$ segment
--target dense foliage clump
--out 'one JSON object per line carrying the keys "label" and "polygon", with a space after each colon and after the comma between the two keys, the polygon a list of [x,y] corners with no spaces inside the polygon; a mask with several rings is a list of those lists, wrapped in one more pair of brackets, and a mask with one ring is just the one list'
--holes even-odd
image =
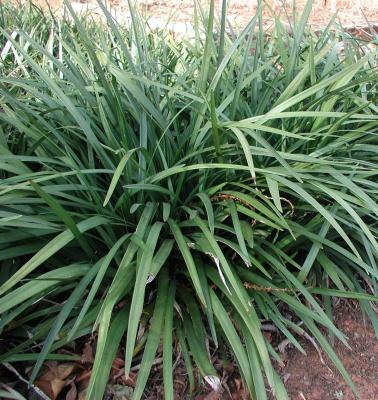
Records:
{"label": "dense foliage clump", "polygon": [[102,398],[113,359],[120,345],[125,348],[125,374],[135,362],[141,363],[133,399],[141,399],[156,353],[162,354],[165,398],[173,399],[173,348],[180,348],[188,371],[190,389],[194,391],[193,364],[207,381],[217,386],[220,375],[211,362],[208,349],[225,348],[220,356],[235,359],[251,398],[266,399],[266,388],[272,388],[278,399],[288,398],[270,359],[280,357],[260,330],[260,319],[269,320],[299,351],[304,351],[297,339],[306,332],[318,342],[349,383],[353,385],[325,336],[323,327],[343,342],[347,339],[332,323],[332,297],[357,298],[377,331],[378,325],[371,303],[377,300],[378,164],[377,51],[331,25],[318,37],[307,29],[310,1],[289,34],[277,18],[274,30],[263,35],[261,6],[251,23],[235,38],[225,33],[224,12],[218,24],[212,1],[208,16],[197,6],[194,39],[173,39],[168,31],[153,32],[135,12],[129,28],[117,23],[103,5],[104,22],[77,16],[67,2],[66,20],[45,16],[35,7],[18,11],[11,4],[1,5],[0,62],[0,300],[2,352],[0,361],[33,361],[32,382],[46,359],[70,358],[58,351],[76,339],[97,331],[97,349],[87,398]]}

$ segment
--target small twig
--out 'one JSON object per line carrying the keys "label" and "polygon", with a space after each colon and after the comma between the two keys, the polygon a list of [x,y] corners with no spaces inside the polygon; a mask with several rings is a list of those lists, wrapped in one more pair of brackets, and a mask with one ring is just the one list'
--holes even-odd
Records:
{"label": "small twig", "polygon": [[[279,197],[279,199],[289,204],[289,205],[291,209],[292,210],[287,213],[287,215],[293,216],[292,215],[294,214],[294,210],[295,210],[294,206],[290,200],[286,198],[282,197]],[[273,197],[268,196],[264,195],[263,196],[271,200],[273,200]]]}
{"label": "small twig", "polygon": [[[158,357],[160,358],[156,358],[152,364],[154,366],[159,364],[162,363],[163,359],[162,357]],[[134,372],[139,370],[141,366],[141,364],[139,364],[131,368],[131,371]]]}
{"label": "small twig", "polygon": [[278,345],[278,349],[280,352],[280,353],[284,354],[285,352],[285,350],[287,346],[292,344],[290,340],[289,339],[285,339],[281,341]]}
{"label": "small twig", "polygon": [[268,323],[266,324],[261,324],[261,329],[264,331],[273,332],[277,332],[277,330],[278,330],[276,326],[272,324],[268,324]]}
{"label": "small twig", "polygon": [[304,337],[311,342],[311,343],[314,347],[318,353],[321,363],[330,371],[333,376],[334,374],[331,368],[327,365],[322,356],[321,350],[320,349],[315,340],[305,331],[304,330],[303,335]]}
{"label": "small twig", "polygon": [[[285,288],[281,288],[269,287],[259,286],[248,282],[244,282],[243,285],[246,289],[251,289],[256,291],[265,292],[299,292],[299,289],[295,290],[296,289]],[[315,288],[312,286],[310,286],[305,288],[308,290]]]}
{"label": "small twig", "polygon": [[[239,203],[245,207],[253,211],[255,210],[254,207],[249,204],[249,203],[238,197],[230,194],[223,193],[219,193],[210,198],[211,202],[218,202],[227,200],[231,200],[235,202]],[[252,218],[251,224],[254,225],[256,224],[256,220]]]}
{"label": "small twig", "polygon": [[289,288],[280,288],[266,287],[260,286],[246,282],[244,282],[243,286],[247,289],[252,289],[257,291],[266,292],[292,292],[293,290]]}
{"label": "small twig", "polygon": [[174,363],[173,364],[172,370],[173,372],[176,368],[181,359],[181,348],[179,348],[178,354]]}
{"label": "small twig", "polygon": [[1,364],[11,372],[17,376],[19,380],[26,384],[30,388],[39,396],[43,399],[46,400],[51,400],[51,398],[46,395],[43,391],[36,386],[32,384],[21,375],[10,363],[5,362]]}
{"label": "small twig", "polygon": [[253,207],[247,202],[236,196],[229,194],[224,193],[220,193],[215,195],[209,199],[213,202],[217,202],[225,200],[230,200],[235,201],[252,210],[254,210],[254,207]]}
{"label": "small twig", "polygon": [[232,400],[232,395],[230,389],[225,381],[223,384],[223,386],[225,389],[225,390],[227,393],[230,399]]}
{"label": "small twig", "polygon": [[306,399],[302,392],[300,390],[299,394],[303,400],[307,400]]}

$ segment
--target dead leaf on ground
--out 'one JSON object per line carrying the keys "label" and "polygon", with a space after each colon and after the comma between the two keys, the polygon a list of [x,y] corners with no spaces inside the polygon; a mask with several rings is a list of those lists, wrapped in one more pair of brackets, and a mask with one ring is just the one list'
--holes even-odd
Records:
{"label": "dead leaf on ground", "polygon": [[77,398],[77,390],[76,386],[72,381],[69,391],[67,392],[65,400],[76,400]]}
{"label": "dead leaf on ground", "polygon": [[85,390],[80,391],[78,398],[78,400],[86,400],[86,397],[87,389],[83,389]]}
{"label": "dead leaf on ground", "polygon": [[233,391],[232,392],[232,399],[235,400],[247,400],[249,397],[246,389],[243,387],[241,379],[238,379],[238,378],[234,380],[235,387]]}
{"label": "dead leaf on ground", "polygon": [[130,372],[129,377],[125,378],[124,367],[124,360],[121,358],[117,357],[113,360],[109,379],[109,383],[112,384],[120,384],[124,386],[130,386],[134,387],[136,382],[137,374],[133,372]]}
{"label": "dead leaf on ground", "polygon": [[115,400],[129,400],[131,399],[133,394],[133,390],[131,387],[120,385],[108,385],[107,389],[108,393],[112,395],[112,399]]}
{"label": "dead leaf on ground", "polygon": [[86,364],[86,363],[93,364],[94,360],[93,349],[90,343],[91,342],[87,342],[84,347],[81,357],[81,363]]}
{"label": "dead leaf on ground", "polygon": [[44,365],[44,371],[36,381],[35,385],[39,388],[48,396],[53,400],[57,398],[66,384],[68,378],[78,367],[77,363],[65,363],[59,364],[56,362],[46,362]]}

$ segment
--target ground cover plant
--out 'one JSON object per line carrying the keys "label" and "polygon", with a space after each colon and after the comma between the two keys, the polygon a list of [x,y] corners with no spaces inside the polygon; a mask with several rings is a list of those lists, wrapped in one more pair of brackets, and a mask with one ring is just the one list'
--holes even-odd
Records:
{"label": "ground cover plant", "polygon": [[378,165],[377,50],[331,24],[316,36],[306,24],[312,1],[308,2],[301,17],[287,30],[277,16],[274,29],[264,35],[260,8],[251,23],[240,33],[226,33],[225,13],[214,15],[214,1],[206,9],[197,4],[193,38],[175,38],[167,31],[153,32],[134,11],[130,25],[116,22],[101,2],[105,21],[76,15],[68,2],[64,19],[43,14],[33,5],[19,10],[9,3],[1,5],[0,62],[0,296],[1,362],[30,362],[33,366],[30,379],[33,383],[46,359],[71,360],[77,357],[61,351],[71,342],[94,333],[98,344],[86,398],[99,400],[103,396],[112,362],[120,346],[124,351],[126,377],[135,363],[141,364],[132,398],[141,399],[155,358],[162,356],[165,399],[173,399],[173,355],[179,348],[187,369],[191,395],[198,385],[192,369],[198,369],[201,379],[215,387],[220,385],[221,372],[214,367],[211,356],[218,348],[217,357],[236,362],[246,388],[253,399],[266,399],[269,390],[280,400],[288,397],[271,360],[280,356],[260,330],[260,320],[269,320],[299,351],[303,351],[298,338],[306,334],[314,338],[353,388],[353,384],[329,343],[334,337],[346,343],[346,338],[332,323],[332,297],[356,298],[378,333],[374,304],[377,291]]}

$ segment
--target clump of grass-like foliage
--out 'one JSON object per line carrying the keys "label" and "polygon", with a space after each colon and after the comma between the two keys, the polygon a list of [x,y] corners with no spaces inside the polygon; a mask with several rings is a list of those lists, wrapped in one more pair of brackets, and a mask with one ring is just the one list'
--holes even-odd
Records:
{"label": "clump of grass-like foliage", "polygon": [[135,363],[141,363],[133,398],[141,399],[156,353],[162,354],[165,399],[173,399],[173,348],[180,348],[187,368],[191,392],[195,386],[193,367],[211,384],[218,385],[220,374],[213,366],[209,353],[221,346],[236,363],[252,399],[267,399],[266,388],[272,388],[278,400],[288,398],[270,359],[280,357],[262,333],[259,320],[269,320],[299,351],[304,351],[298,339],[305,332],[318,342],[350,385],[354,387],[321,328],[346,343],[346,338],[332,323],[332,297],[356,298],[378,332],[378,323],[371,303],[377,300],[378,138],[377,53],[345,32],[331,30],[331,25],[317,36],[307,29],[311,0],[289,34],[277,18],[273,31],[263,35],[261,6],[250,24],[234,39],[225,33],[224,8],[218,22],[212,0],[208,15],[197,5],[194,39],[173,39],[168,31],[152,32],[135,11],[129,29],[116,22],[100,2],[106,21],[77,16],[67,2],[67,21],[42,14],[35,6],[18,10],[10,4],[1,5],[0,62],[0,301],[2,350],[0,361],[33,361],[32,382],[46,359],[66,359],[72,357],[58,351],[70,342],[97,331],[97,348],[87,398],[102,399],[111,365],[119,346],[125,348],[125,375]]}

